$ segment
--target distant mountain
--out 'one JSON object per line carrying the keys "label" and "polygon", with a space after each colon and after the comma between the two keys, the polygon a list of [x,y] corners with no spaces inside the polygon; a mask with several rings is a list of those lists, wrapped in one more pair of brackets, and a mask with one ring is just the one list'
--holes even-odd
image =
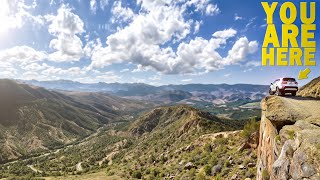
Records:
{"label": "distant mountain", "polygon": [[28,155],[32,153],[67,144],[85,137],[97,131],[98,128],[106,124],[123,120],[127,114],[136,110],[145,108],[150,105],[140,102],[112,96],[105,93],[66,93],[51,91],[45,89],[24,84],[19,84],[10,80],[0,80],[0,162]]}
{"label": "distant mountain", "polygon": [[170,85],[158,86],[158,87],[140,83],[126,83],[122,84],[118,83],[105,83],[85,84],[77,82],[63,80],[55,81],[40,81],[32,80],[30,81],[21,81],[25,83],[43,87],[50,89],[54,89],[71,91],[94,92],[109,92],[115,95],[134,99],[150,101],[159,101],[163,103],[176,103],[181,101],[185,103],[192,103],[195,101],[216,102],[221,103],[241,101],[258,101],[265,97],[268,90],[268,86],[262,85],[240,84],[233,85],[221,84],[198,84],[176,85]]}
{"label": "distant mountain", "polygon": [[320,98],[320,77],[316,78],[311,81],[299,89],[298,94],[299,95],[303,97],[309,97]]}

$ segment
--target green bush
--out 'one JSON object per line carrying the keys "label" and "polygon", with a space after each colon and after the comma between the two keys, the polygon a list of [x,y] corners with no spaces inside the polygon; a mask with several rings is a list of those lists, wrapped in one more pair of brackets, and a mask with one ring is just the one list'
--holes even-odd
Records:
{"label": "green bush", "polygon": [[141,179],[142,177],[142,173],[138,170],[137,170],[133,172],[132,177],[134,178]]}
{"label": "green bush", "polygon": [[195,179],[198,180],[205,180],[206,178],[206,177],[204,172],[200,172],[197,174]]}
{"label": "green bush", "polygon": [[260,123],[261,122],[258,122],[253,118],[249,120],[244,127],[243,132],[242,130],[241,136],[246,139],[249,139],[251,134],[255,132],[258,132],[259,131]]}
{"label": "green bush", "polygon": [[206,175],[210,175],[211,173],[211,166],[209,165],[205,165],[204,168],[203,168]]}
{"label": "green bush", "polygon": [[288,130],[287,133],[289,135],[289,139],[294,139],[295,135],[295,132],[292,130]]}
{"label": "green bush", "polygon": [[267,170],[265,168],[262,173],[262,179],[265,180],[269,180],[270,178],[270,176]]}
{"label": "green bush", "polygon": [[276,143],[280,143],[281,141],[281,139],[280,135],[277,135],[275,138]]}

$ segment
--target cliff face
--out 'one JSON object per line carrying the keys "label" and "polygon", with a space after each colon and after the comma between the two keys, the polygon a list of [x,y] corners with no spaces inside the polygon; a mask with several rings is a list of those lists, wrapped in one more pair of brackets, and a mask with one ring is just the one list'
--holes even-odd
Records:
{"label": "cliff face", "polygon": [[320,101],[313,99],[270,96],[264,99],[261,104],[262,110],[262,117],[260,127],[259,148],[258,146],[257,178],[258,180],[265,179],[316,179],[320,179]]}

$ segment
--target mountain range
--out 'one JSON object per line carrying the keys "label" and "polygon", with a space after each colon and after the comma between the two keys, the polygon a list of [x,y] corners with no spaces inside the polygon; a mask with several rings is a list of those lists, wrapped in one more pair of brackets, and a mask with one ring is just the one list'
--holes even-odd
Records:
{"label": "mountain range", "polygon": [[230,102],[243,101],[258,101],[265,97],[268,91],[269,86],[263,85],[239,84],[232,85],[224,84],[197,84],[173,85],[153,86],[141,83],[123,83],[125,84],[117,83],[96,83],[88,84],[66,80],[48,81],[38,81],[34,80],[24,81],[20,80],[20,82],[55,90],[90,92],[107,92],[117,96],[133,99],[166,103],[186,103],[193,104],[197,102],[212,102],[216,104],[222,104]]}
{"label": "mountain range", "polygon": [[97,129],[105,125],[130,120],[134,114],[136,110],[142,110],[153,105],[145,102],[125,99],[117,97],[104,93],[79,93],[73,92],[63,93],[44,89],[44,88],[22,84],[9,80],[0,80],[0,158],[0,162],[14,159],[26,156],[33,153],[58,147],[77,141],[97,131]]}
{"label": "mountain range", "polygon": [[[318,99],[319,77],[304,86],[298,94],[304,97],[287,97],[267,96],[262,101],[262,109],[252,109],[258,102],[253,102],[238,106],[247,100],[243,99],[259,92],[263,93],[263,87],[251,85],[176,85],[169,89],[156,90],[144,96],[133,91],[134,96],[119,95],[115,92],[99,91],[94,92],[82,91],[72,91],[60,88],[49,89],[10,80],[0,80],[0,178],[20,178],[30,179],[34,178],[83,179],[243,179],[268,179],[272,176],[276,179],[285,179],[297,177],[309,177],[318,178],[319,172],[319,113],[315,112],[320,107]],[[205,92],[205,98],[193,101],[206,102],[200,109],[187,105],[200,92]],[[209,106],[210,103],[214,104],[218,93],[223,97],[224,104]],[[157,89],[158,87],[135,83],[135,90],[145,86]],[[257,116],[252,116],[251,111],[262,113],[261,125]],[[159,100],[148,101],[141,98],[150,96]],[[239,115],[226,116],[222,114],[230,111]],[[170,104],[157,102],[165,98]],[[254,101],[250,98],[246,101]]]}

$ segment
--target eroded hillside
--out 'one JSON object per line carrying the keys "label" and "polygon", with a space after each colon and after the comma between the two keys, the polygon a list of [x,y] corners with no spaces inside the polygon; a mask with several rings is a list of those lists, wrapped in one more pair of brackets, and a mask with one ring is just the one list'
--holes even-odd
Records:
{"label": "eroded hillside", "polygon": [[136,110],[145,108],[147,105],[143,103],[135,101],[127,100],[101,93],[92,93],[87,96],[80,94],[67,95],[62,93],[47,90],[43,88],[35,87],[23,84],[19,84],[10,80],[0,80],[0,162],[9,161],[20,157],[29,156],[35,153],[71,143],[84,138],[97,131],[98,128],[110,123],[127,119],[131,117],[130,113]]}
{"label": "eroded hillside", "polygon": [[[109,126],[96,133],[80,143],[65,147],[40,156],[10,164],[0,165],[0,168],[3,172],[1,177],[12,177],[16,176],[31,177],[45,177],[51,179],[55,176],[59,179],[78,179],[78,175],[92,179],[97,177],[105,179],[166,179],[210,179],[215,177],[222,179],[243,179],[248,177],[255,178],[256,167],[256,155],[257,133],[247,136],[245,139],[241,131],[245,121],[241,121],[226,119],[222,119],[210,114],[191,107],[180,105],[182,106],[158,107],[151,111],[142,114],[132,123],[127,125],[123,124],[119,124],[113,127]],[[102,171],[106,173],[98,173]]]}

